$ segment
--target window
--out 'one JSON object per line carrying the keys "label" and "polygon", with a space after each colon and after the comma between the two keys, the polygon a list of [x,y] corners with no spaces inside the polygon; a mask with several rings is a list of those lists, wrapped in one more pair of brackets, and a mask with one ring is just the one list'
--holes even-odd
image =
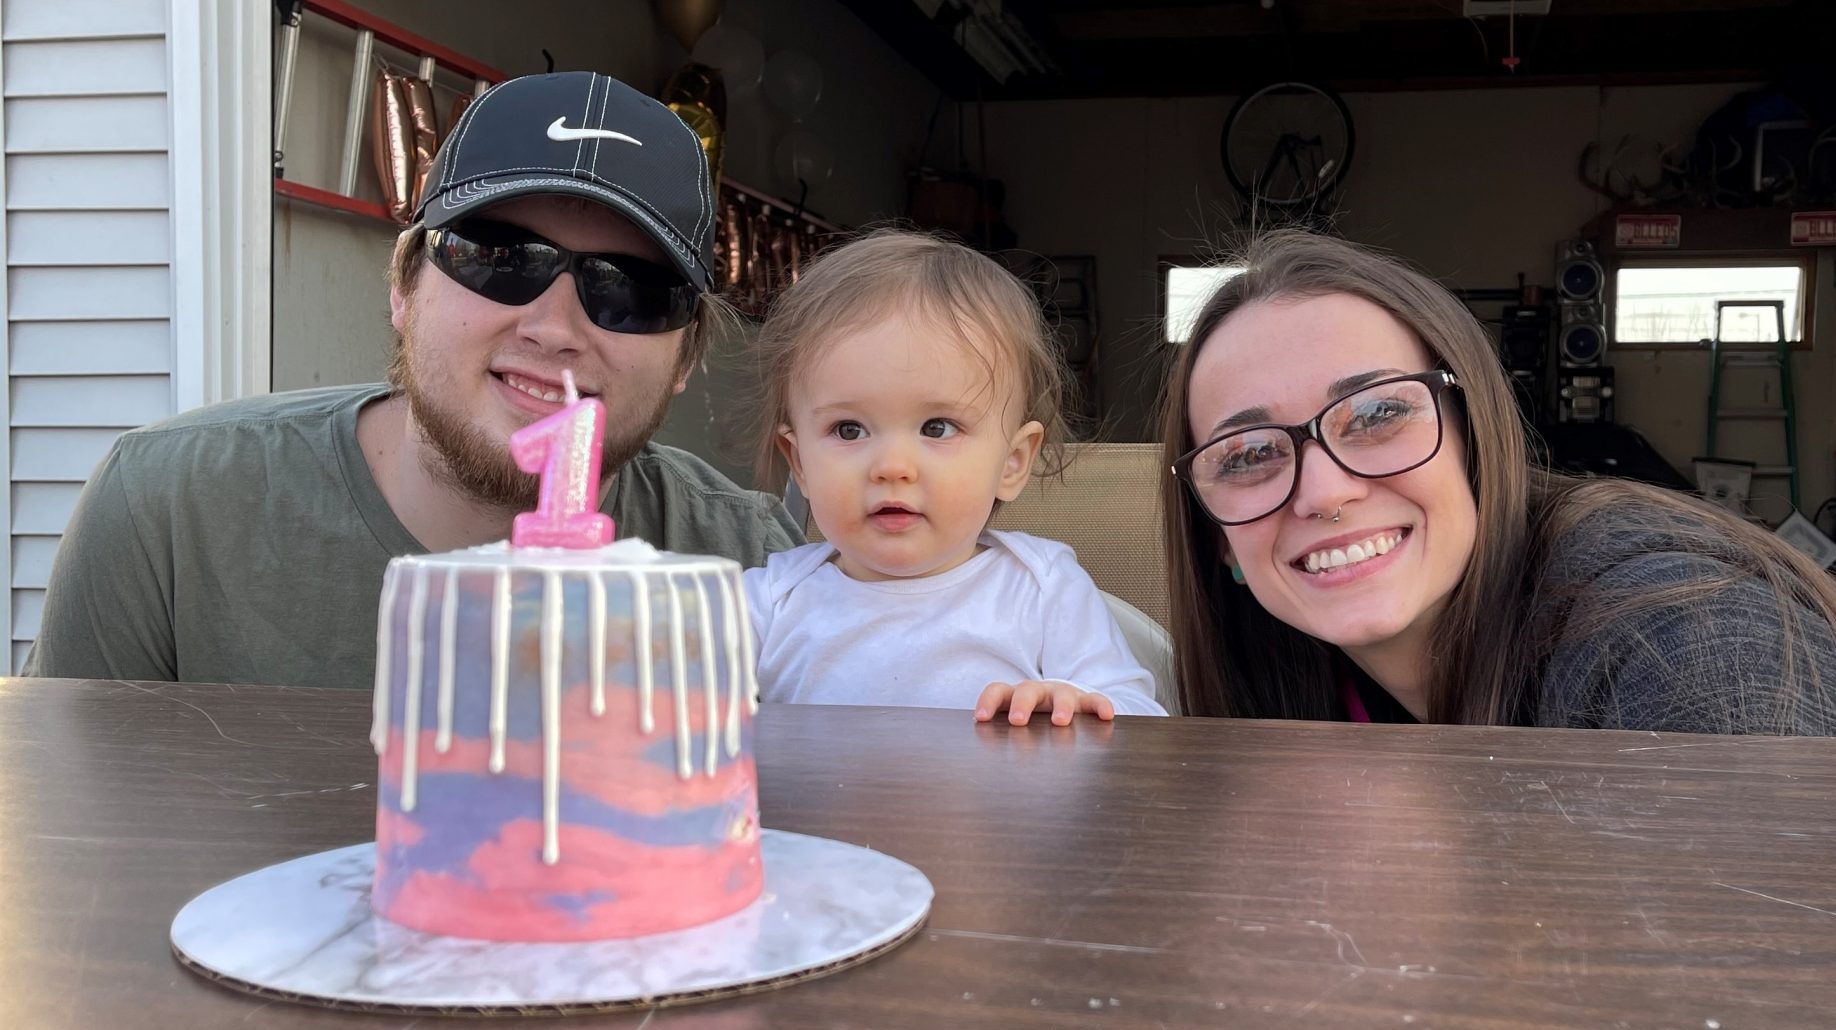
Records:
{"label": "window", "polygon": [[1163,291],[1163,311],[1167,341],[1174,343],[1187,343],[1195,321],[1204,304],[1218,287],[1244,270],[1242,266],[1205,265],[1196,263],[1184,264],[1169,261],[1164,264]]}
{"label": "window", "polygon": [[1716,301],[1783,301],[1786,339],[1797,341],[1803,338],[1805,266],[1801,263],[1777,261],[1762,263],[1623,264],[1617,269],[1613,311],[1613,339],[1618,346],[1646,344],[1695,344],[1718,335],[1723,341],[1772,342],[1778,338],[1772,311],[1757,307],[1728,310],[1723,325],[1716,327]]}

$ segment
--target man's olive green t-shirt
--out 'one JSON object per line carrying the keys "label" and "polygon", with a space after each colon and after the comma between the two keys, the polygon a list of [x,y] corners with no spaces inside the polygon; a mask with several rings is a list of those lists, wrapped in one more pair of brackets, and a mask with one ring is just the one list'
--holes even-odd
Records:
{"label": "man's olive green t-shirt", "polygon": [[[25,675],[366,688],[373,683],[377,607],[385,566],[395,556],[427,553],[388,506],[356,441],[357,414],[364,404],[388,395],[388,387],[373,385],[292,392],[214,405],[120,436],[84,489],[55,561],[36,644],[26,662]],[[614,519],[619,538],[641,538],[666,551],[725,556],[749,568],[803,541],[799,530],[775,498],[739,487],[688,452],[651,443],[617,473],[603,511]]]}

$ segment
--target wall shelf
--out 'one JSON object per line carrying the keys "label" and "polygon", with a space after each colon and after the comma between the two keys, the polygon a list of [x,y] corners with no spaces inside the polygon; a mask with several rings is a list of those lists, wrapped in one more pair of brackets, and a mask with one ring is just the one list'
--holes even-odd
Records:
{"label": "wall shelf", "polygon": [[[1599,251],[1603,256],[1622,259],[1687,255],[1727,255],[1813,251],[1817,248],[1791,246],[1790,225],[1794,209],[1789,207],[1760,208],[1614,208],[1603,212],[1587,223],[1582,234],[1597,239]],[[1619,247],[1615,238],[1616,219],[1621,215],[1643,216],[1658,215],[1675,215],[1681,218],[1679,246],[1673,248]]]}
{"label": "wall shelf", "polygon": [[[302,0],[303,11],[358,31],[371,33],[376,41],[420,58],[425,70],[428,61],[482,83],[496,84],[509,77],[502,71],[447,48],[341,0]],[[341,213],[376,220],[399,228],[383,203],[279,177],[274,180],[274,194],[287,200]],[[844,233],[844,228],[799,208],[795,203],[772,195],[723,175],[719,186],[749,198],[790,219],[797,219],[825,233]],[[290,78],[284,69],[283,81]]]}

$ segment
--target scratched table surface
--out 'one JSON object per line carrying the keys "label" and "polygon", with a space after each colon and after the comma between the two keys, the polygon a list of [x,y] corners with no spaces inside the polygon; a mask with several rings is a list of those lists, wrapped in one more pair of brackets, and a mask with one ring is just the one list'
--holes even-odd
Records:
{"label": "scratched table surface", "polygon": [[[824,979],[740,1000],[628,1014],[531,1020],[548,1027],[1078,1027],[1082,1026],[1752,1028],[1832,1026],[1836,1009],[1836,740],[1710,737],[1602,732],[1136,719],[1058,729],[974,725],[963,712],[769,705],[759,715],[762,817],[768,826],[860,843],[919,866],[939,890],[928,926],[894,953]],[[409,1026],[413,1017],[348,1014],[250,998],[191,976],[168,953],[169,920],[188,899],[222,880],[281,860],[370,839],[375,797],[367,691],[0,679],[0,1028]]]}

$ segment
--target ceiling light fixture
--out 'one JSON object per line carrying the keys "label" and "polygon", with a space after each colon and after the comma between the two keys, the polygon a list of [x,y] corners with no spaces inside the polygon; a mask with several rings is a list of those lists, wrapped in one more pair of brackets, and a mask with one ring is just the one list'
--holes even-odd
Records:
{"label": "ceiling light fixture", "polygon": [[1004,83],[1016,74],[1047,74],[1058,70],[1043,48],[1018,19],[1006,11],[1001,0],[912,0],[929,19],[951,25],[951,37],[995,82]]}

